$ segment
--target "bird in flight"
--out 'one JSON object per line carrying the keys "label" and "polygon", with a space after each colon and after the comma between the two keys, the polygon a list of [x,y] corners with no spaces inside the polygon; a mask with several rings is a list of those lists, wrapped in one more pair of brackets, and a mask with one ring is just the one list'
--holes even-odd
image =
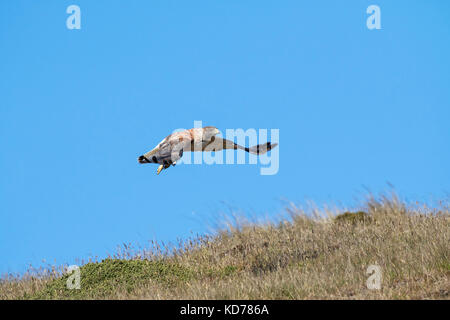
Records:
{"label": "bird in flight", "polygon": [[279,144],[269,142],[261,144],[248,148],[237,144],[232,141],[215,136],[221,132],[215,127],[207,126],[202,128],[194,128],[180,132],[173,133],[165,138],[152,150],[138,157],[138,162],[142,164],[149,163],[156,163],[160,164],[157,170],[157,174],[171,166],[175,166],[177,161],[182,157],[184,152],[196,152],[219,151],[225,149],[240,149],[255,155],[264,154]]}

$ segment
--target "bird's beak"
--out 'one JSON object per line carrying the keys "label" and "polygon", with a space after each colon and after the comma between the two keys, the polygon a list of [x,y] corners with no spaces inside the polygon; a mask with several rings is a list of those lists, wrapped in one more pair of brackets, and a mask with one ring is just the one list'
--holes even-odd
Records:
{"label": "bird's beak", "polygon": [[157,170],[157,175],[159,175],[162,170],[164,166],[162,165],[160,165]]}

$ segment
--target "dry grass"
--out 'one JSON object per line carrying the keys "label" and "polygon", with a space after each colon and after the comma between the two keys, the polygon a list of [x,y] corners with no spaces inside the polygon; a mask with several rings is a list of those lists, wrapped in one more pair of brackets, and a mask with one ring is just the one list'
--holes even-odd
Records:
{"label": "dry grass", "polygon": [[[43,269],[36,275],[29,274],[19,277],[4,277],[0,283],[0,299],[223,299],[449,299],[450,281],[450,218],[448,202],[442,202],[436,210],[423,205],[408,205],[393,197],[370,198],[360,211],[343,213],[336,218],[326,211],[314,217],[295,207],[288,208],[289,218],[277,223],[254,224],[248,223],[234,224],[212,236],[205,236],[185,241],[178,249],[162,248],[156,243],[151,249],[134,252],[128,247],[118,256],[98,262],[86,263],[81,269],[81,290],[66,290],[67,275],[63,276],[56,269],[43,275]],[[381,290],[369,290],[366,285],[367,277],[366,271],[369,265],[379,265],[382,271]]]}

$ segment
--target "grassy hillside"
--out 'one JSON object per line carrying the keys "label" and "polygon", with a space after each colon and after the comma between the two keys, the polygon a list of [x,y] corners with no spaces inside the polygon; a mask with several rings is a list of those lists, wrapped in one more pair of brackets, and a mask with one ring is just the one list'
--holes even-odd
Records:
{"label": "grassy hillside", "polygon": [[[246,223],[230,226],[214,235],[188,240],[177,250],[162,248],[157,244],[150,248],[136,252],[126,246],[120,255],[97,262],[90,262],[81,267],[81,290],[69,290],[66,286],[68,275],[61,276],[56,270],[14,277],[4,277],[0,283],[0,299],[231,299],[449,299],[450,281],[450,217],[448,203],[441,203],[440,209],[432,209],[422,205],[408,205],[400,202],[395,198],[370,199],[359,211],[341,213],[335,216],[324,211],[312,216],[295,207],[287,208],[289,218],[277,223],[256,224]],[[370,265],[378,265],[382,273],[381,290],[368,290],[366,283],[369,276],[366,272]]]}

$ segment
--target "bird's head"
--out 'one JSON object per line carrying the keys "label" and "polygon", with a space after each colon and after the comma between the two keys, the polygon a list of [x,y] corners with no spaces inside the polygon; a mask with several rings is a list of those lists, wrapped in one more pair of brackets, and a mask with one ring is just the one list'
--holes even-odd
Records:
{"label": "bird's head", "polygon": [[151,163],[151,160],[146,158],[144,155],[141,155],[140,157],[139,155],[138,162],[142,164],[148,163]]}
{"label": "bird's head", "polygon": [[158,163],[160,162],[158,156],[155,152],[151,151],[147,153],[138,157],[138,161],[140,164],[153,163]]}

